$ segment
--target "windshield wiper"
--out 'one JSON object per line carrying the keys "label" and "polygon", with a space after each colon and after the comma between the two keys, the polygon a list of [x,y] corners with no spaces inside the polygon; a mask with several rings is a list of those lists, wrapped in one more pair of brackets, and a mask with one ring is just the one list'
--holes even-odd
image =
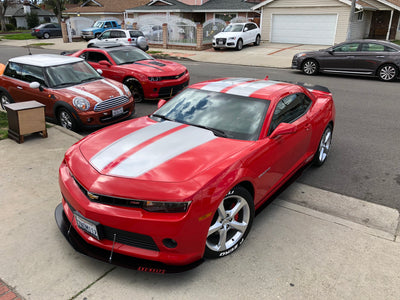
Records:
{"label": "windshield wiper", "polygon": [[81,83],[90,81],[97,80],[101,79],[101,77],[91,77],[81,80]]}
{"label": "windshield wiper", "polygon": [[152,117],[156,117],[162,119],[162,120],[171,121],[175,121],[169,118],[164,115],[155,114],[151,114]]}
{"label": "windshield wiper", "polygon": [[186,123],[184,124],[190,125],[201,128],[212,131],[213,132],[215,136],[222,137],[227,137],[227,134],[222,130],[217,129],[210,127],[202,125],[194,124],[190,123]]}

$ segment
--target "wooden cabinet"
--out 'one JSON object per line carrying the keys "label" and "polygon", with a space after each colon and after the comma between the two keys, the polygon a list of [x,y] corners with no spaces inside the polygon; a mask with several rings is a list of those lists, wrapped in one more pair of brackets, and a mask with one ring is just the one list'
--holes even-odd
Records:
{"label": "wooden cabinet", "polygon": [[8,117],[9,128],[8,132],[9,138],[16,140],[19,144],[24,142],[24,135],[39,132],[43,138],[47,138],[47,132],[45,120],[45,105],[42,104],[36,101],[28,101],[22,102],[9,104],[5,105]]}

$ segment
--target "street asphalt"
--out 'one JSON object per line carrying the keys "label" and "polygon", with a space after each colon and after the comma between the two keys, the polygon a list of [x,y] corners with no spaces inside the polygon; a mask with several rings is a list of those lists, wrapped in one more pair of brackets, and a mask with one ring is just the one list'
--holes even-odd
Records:
{"label": "street asphalt", "polygon": [[[130,270],[101,262],[76,252],[65,240],[54,221],[54,210],[61,200],[58,184],[58,169],[66,149],[83,137],[51,123],[46,139],[37,134],[27,135],[24,143],[19,144],[10,139],[0,141],[0,257],[0,300],[14,299],[14,295],[23,299],[252,299],[400,299],[400,263],[399,214],[397,210],[301,184],[295,182],[274,200],[272,204],[259,211],[247,240],[238,251],[227,257],[215,260],[207,260],[199,266],[184,273],[160,275]],[[241,51],[187,51],[168,49],[156,49],[170,55],[200,61],[254,65],[288,68],[293,54],[300,51],[321,48],[325,46],[291,45],[263,43],[260,47],[247,47]],[[45,42],[55,43],[44,47],[63,50],[77,50],[86,46],[84,42],[62,44],[60,39],[52,39]],[[25,46],[25,42],[11,42],[2,40],[0,45]]]}

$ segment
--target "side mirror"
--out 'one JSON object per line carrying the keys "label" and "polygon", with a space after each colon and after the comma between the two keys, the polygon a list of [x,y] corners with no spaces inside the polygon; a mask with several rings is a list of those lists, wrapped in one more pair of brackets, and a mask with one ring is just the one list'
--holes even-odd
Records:
{"label": "side mirror", "polygon": [[161,108],[167,101],[163,99],[161,99],[158,101],[157,108]]}
{"label": "side mirror", "polygon": [[97,73],[98,72],[101,76],[103,72],[101,69],[96,69]]}
{"label": "side mirror", "polygon": [[331,49],[330,48],[327,52],[331,55],[333,55],[334,51]]}
{"label": "side mirror", "polygon": [[244,32],[247,32],[248,30],[247,26],[245,29],[244,27]]}
{"label": "side mirror", "polygon": [[111,63],[105,60],[102,60],[98,62],[100,63],[98,64],[109,67],[111,66]]}
{"label": "side mirror", "polygon": [[30,88],[35,89],[36,89],[40,87],[40,83],[38,82],[31,82],[29,85]]}
{"label": "side mirror", "polygon": [[270,136],[271,139],[273,139],[279,136],[283,135],[294,134],[296,131],[297,133],[297,126],[292,124],[286,123],[280,123],[276,129],[274,130]]}

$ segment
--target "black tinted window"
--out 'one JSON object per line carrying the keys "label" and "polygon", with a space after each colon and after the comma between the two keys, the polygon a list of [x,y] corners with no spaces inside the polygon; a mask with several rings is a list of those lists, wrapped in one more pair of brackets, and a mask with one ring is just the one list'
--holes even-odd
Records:
{"label": "black tinted window", "polygon": [[86,57],[84,58],[88,61],[93,62],[98,62],[102,60],[104,60],[108,61],[107,57],[102,53],[96,52],[86,52]]}
{"label": "black tinted window", "polygon": [[359,43],[346,43],[348,44],[341,45],[333,48],[334,51],[337,52],[353,52],[357,51],[359,47]]}

